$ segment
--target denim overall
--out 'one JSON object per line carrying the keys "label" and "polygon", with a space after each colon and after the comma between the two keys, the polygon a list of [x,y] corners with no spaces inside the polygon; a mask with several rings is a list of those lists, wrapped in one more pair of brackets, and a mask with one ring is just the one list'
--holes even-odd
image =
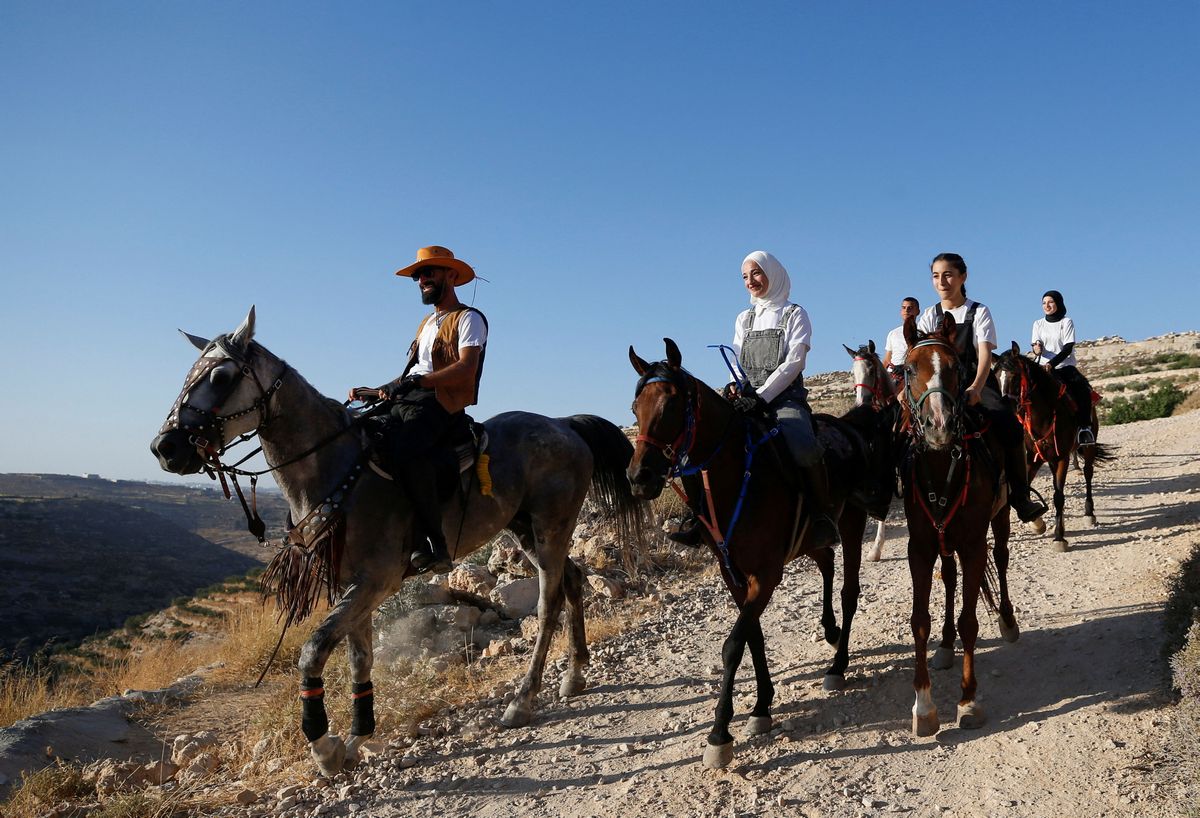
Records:
{"label": "denim overall", "polygon": [[[797,465],[801,467],[811,466],[821,461],[822,451],[814,433],[810,412],[806,402],[807,394],[801,374],[769,404],[776,414],[782,435]],[[799,308],[795,305],[787,305],[776,329],[752,330],[755,313],[751,309],[743,322],[743,339],[739,361],[752,385],[758,390],[787,357],[786,329]]]}

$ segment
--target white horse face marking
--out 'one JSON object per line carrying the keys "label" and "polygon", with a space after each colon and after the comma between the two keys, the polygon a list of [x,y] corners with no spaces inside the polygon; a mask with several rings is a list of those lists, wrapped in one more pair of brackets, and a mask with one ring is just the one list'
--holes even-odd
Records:
{"label": "white horse face marking", "polygon": [[1011,374],[1007,371],[1001,370],[997,372],[997,379],[1001,395],[1006,395],[1010,392],[1008,388],[1011,378]]}
{"label": "white horse face marking", "polygon": [[874,375],[866,360],[862,358],[856,358],[852,366],[852,374],[855,385],[855,407],[861,406],[870,402],[872,394],[870,390],[874,385]]}
{"label": "white horse face marking", "polygon": [[[926,421],[926,433],[928,441],[936,447],[947,445],[949,441],[948,409],[944,392],[937,391],[930,395],[927,401],[932,415]],[[930,360],[933,372],[927,384],[927,390],[939,390],[945,388],[943,378],[943,359],[939,352],[935,350],[931,353]]]}

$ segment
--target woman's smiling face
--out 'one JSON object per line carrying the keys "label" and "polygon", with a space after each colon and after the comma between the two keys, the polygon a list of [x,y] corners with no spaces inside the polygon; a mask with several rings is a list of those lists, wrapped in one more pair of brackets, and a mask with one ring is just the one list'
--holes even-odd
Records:
{"label": "woman's smiling face", "polygon": [[747,260],[742,264],[742,275],[745,286],[751,296],[760,298],[765,296],[769,285],[769,281],[765,273],[755,261]]}
{"label": "woman's smiling face", "polygon": [[1045,315],[1050,316],[1056,311],[1057,305],[1053,297],[1046,295],[1042,300],[1042,308]]}
{"label": "woman's smiling face", "polygon": [[933,287],[940,299],[952,301],[961,296],[961,292],[967,276],[962,273],[948,260],[940,260],[934,262],[931,269]]}

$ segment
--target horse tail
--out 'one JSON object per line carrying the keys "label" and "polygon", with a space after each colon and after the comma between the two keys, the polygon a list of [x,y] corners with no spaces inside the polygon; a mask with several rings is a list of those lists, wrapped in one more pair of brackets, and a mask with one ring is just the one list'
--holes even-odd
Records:
{"label": "horse tail", "polygon": [[647,511],[649,505],[633,496],[626,472],[633,455],[633,445],[621,429],[603,418],[592,415],[574,415],[564,419],[571,429],[582,438],[592,453],[594,462],[591,484],[591,495],[605,516],[615,520],[623,549],[631,545],[639,552],[645,549],[648,524]]}
{"label": "horse tail", "polygon": [[1093,461],[1100,463],[1114,461],[1117,457],[1117,447],[1112,444],[1101,444],[1097,443],[1092,447],[1093,451]]}

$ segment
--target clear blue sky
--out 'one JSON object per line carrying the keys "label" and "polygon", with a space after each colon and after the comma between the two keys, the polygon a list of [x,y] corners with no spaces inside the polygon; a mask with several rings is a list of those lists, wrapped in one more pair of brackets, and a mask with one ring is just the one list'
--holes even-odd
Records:
{"label": "clear blue sky", "polygon": [[109,477],[166,479],[147,449],[196,354],[174,329],[210,336],[233,329],[251,303],[258,305],[259,339],[330,396],[396,376],[422,310],[413,283],[392,276],[423,244],[446,244],[491,281],[463,294],[486,312],[493,328],[478,418],[517,407],[556,416],[589,411],[626,425],[634,378],[625,349],[659,359],[664,335],[678,340],[688,366],[711,382],[723,378],[720,360],[704,345],[729,341],[734,315],[747,304],[738,265],[749,250],[768,249],[782,259],[815,326],[809,373],[846,367],[841,344],[884,339],[904,294],[930,301],[928,262],[939,250],[959,251],[971,265],[969,292],[993,308],[1002,341],[1026,341],[1044,289],[1060,289],[1083,338],[1119,333],[1129,339],[1197,327],[1200,97],[1200,3],[602,3],[7,2],[0,4],[0,340],[2,348],[0,471],[99,472]]}

